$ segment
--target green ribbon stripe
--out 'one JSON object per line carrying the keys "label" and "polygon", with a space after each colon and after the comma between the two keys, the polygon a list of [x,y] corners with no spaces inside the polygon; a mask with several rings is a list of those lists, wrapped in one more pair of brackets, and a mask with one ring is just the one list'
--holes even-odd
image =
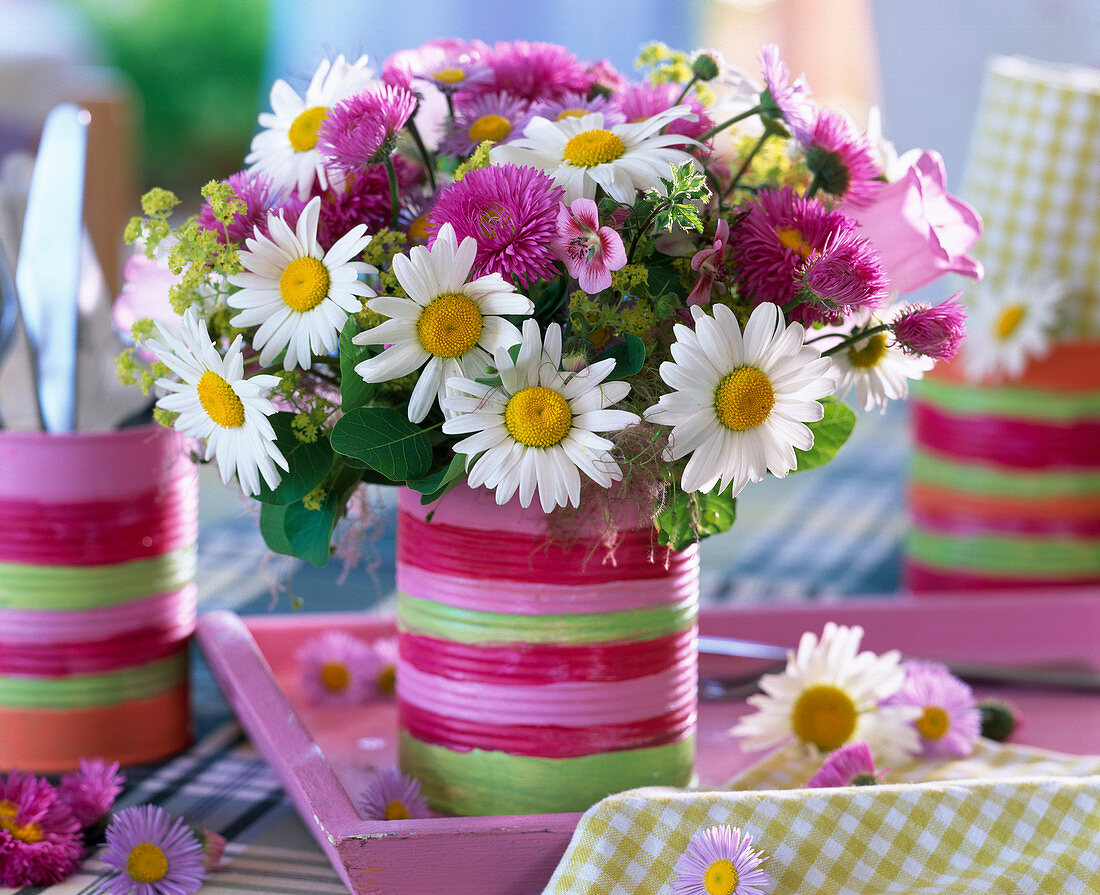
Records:
{"label": "green ribbon stripe", "polygon": [[1076,473],[1053,471],[1032,472],[1025,470],[999,471],[1005,468],[972,463],[953,462],[940,455],[914,449],[910,466],[911,480],[967,493],[1039,499],[1100,494],[1100,471]]}
{"label": "green ribbon stripe", "polygon": [[1067,580],[1095,577],[1100,571],[1100,539],[1030,538],[1003,536],[966,537],[958,535],[937,535],[914,528],[907,536],[907,549],[912,557],[929,566]]}
{"label": "green ribbon stripe", "polygon": [[1070,422],[1100,417],[1100,391],[1077,393],[1058,393],[1025,388],[964,386],[926,379],[914,384],[914,393],[922,400],[944,410],[959,413],[991,415],[1050,422]]}
{"label": "green ribbon stripe", "polygon": [[527,814],[579,812],[607,795],[640,786],[687,786],[691,779],[695,744],[694,736],[670,745],[633,750],[616,751],[568,759],[551,759],[512,755],[504,752],[476,750],[460,752],[425,743],[402,731],[399,735],[399,760],[402,770],[419,780],[422,792],[435,809],[458,815]]}
{"label": "green ribbon stripe", "polygon": [[468,610],[418,598],[399,592],[397,603],[398,628],[411,633],[466,644],[504,643],[575,644],[654,639],[691,628],[697,617],[697,601],[693,596],[671,605],[599,614],[518,615]]}
{"label": "green ribbon stripe", "polygon": [[83,708],[112,705],[129,700],[152,698],[186,681],[188,665],[187,650],[185,649],[169,657],[128,669],[99,674],[59,678],[34,678],[0,675],[0,706],[12,708]]}
{"label": "green ribbon stripe", "polygon": [[115,564],[84,566],[59,566],[0,563],[0,608],[46,610],[86,610],[133,601],[156,594],[177,590],[194,580],[197,563],[197,549],[192,545],[156,557]]}

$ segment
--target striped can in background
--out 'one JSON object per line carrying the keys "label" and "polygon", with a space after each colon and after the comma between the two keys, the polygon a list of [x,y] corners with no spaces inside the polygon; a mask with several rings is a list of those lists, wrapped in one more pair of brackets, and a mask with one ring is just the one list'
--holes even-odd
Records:
{"label": "striped can in background", "polygon": [[168,757],[190,741],[187,644],[196,620],[195,580],[198,495],[197,472],[176,432],[155,425],[114,431],[65,434],[0,431],[0,767],[50,773],[74,769],[81,757],[101,757],[128,765]]}
{"label": "striped can in background", "polygon": [[548,529],[547,518],[536,505],[524,511],[517,499],[499,508],[491,491],[459,485],[432,506],[420,506],[418,494],[403,489],[399,499],[397,564],[399,653],[397,679],[400,765],[417,779],[435,809],[462,815],[529,814],[582,811],[607,794],[642,785],[686,785],[692,776],[696,711],[698,571],[697,546],[677,553],[658,546],[651,523],[625,531],[611,552],[600,533]]}

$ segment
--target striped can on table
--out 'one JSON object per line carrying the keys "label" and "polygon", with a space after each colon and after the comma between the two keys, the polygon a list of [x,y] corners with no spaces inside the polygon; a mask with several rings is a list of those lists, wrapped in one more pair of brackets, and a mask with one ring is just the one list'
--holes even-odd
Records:
{"label": "striped can on table", "polygon": [[0,671],[0,767],[51,773],[76,768],[81,757],[100,757],[131,765],[163,758],[185,747],[190,740],[187,645],[197,616],[195,583],[198,496],[197,472],[177,433],[157,425],[111,431],[65,434],[0,431]]}
{"label": "striped can on table", "polygon": [[521,509],[517,499],[499,508],[491,492],[459,485],[434,504],[422,507],[418,494],[405,490],[399,495],[397,540],[398,636],[397,694],[400,767],[419,779],[423,791],[435,809],[461,815],[530,814],[582,811],[607,794],[642,785],[686,785],[692,777],[697,683],[698,548],[675,552],[658,546],[651,524],[624,531],[612,552],[598,533],[547,531],[547,518],[537,506]]}
{"label": "striped can on table", "polygon": [[911,403],[914,443],[908,495],[910,520],[905,571],[907,585],[914,591],[996,589],[1036,586],[1082,586],[1100,582],[1100,340],[1082,340],[1059,344],[1046,359],[1030,362],[1022,377],[1005,384],[967,382],[959,363],[942,365],[915,385]]}

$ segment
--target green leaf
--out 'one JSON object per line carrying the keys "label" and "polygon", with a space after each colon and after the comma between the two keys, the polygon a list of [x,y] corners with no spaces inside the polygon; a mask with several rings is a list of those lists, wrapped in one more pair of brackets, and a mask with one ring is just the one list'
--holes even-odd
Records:
{"label": "green leaf", "polygon": [[796,450],[797,464],[795,471],[802,471],[818,467],[830,461],[847,440],[854,428],[856,421],[856,414],[848,405],[830,396],[820,400],[825,412],[823,418],[819,421],[807,424],[814,434],[814,446],[808,451]]}
{"label": "green leaf", "polygon": [[613,358],[617,361],[612,375],[620,378],[631,376],[639,372],[643,368],[645,357],[645,344],[638,336],[627,333],[622,341],[610,347],[600,354],[598,359]]}
{"label": "green leaf", "polygon": [[336,452],[360,460],[392,481],[401,482],[423,477],[430,471],[432,459],[431,444],[425,432],[396,411],[387,408],[361,407],[348,412],[338,421],[331,434],[331,445]]}
{"label": "green leaf", "polygon": [[269,417],[280,449],[288,462],[289,470],[283,474],[279,485],[274,489],[269,489],[262,481],[260,493],[256,495],[257,500],[266,504],[286,505],[299,500],[319,485],[331,469],[335,456],[327,438],[322,435],[315,442],[309,443],[301,441],[294,432],[292,426],[294,414],[281,412]]}
{"label": "green leaf", "polygon": [[422,494],[421,503],[426,504],[432,503],[446,492],[456,480],[465,474],[465,466],[466,456],[461,454],[455,454],[447,466],[429,475],[419,479],[410,480],[406,483],[408,487]]}
{"label": "green leaf", "polygon": [[672,497],[656,519],[659,543],[680,550],[705,537],[727,531],[734,524],[736,517],[736,500],[728,491],[720,492],[716,489],[708,493],[686,493],[674,486]]}
{"label": "green leaf", "polygon": [[326,566],[331,554],[330,545],[333,530],[337,520],[340,502],[335,492],[329,492],[322,500],[318,509],[307,508],[301,501],[287,506],[284,519],[284,530],[292,550],[292,554],[318,567]]}
{"label": "green leaf", "polygon": [[260,530],[266,544],[272,551],[283,555],[294,556],[294,550],[286,534],[285,526],[286,506],[270,504],[261,505],[260,518]]}
{"label": "green leaf", "polygon": [[341,408],[345,413],[355,408],[362,406],[373,398],[378,384],[365,382],[354,369],[356,365],[378,353],[378,346],[362,346],[354,344],[352,337],[361,331],[357,319],[353,316],[349,316],[340,334],[339,349],[341,380]]}

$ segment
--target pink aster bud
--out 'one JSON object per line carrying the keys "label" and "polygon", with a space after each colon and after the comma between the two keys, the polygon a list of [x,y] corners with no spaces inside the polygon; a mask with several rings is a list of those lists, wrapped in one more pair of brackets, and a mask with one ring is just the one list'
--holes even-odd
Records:
{"label": "pink aster bud", "polygon": [[960,291],[938,306],[913,305],[902,313],[894,324],[894,335],[897,342],[908,353],[946,359],[954,358],[965,335],[966,312],[959,300]]}
{"label": "pink aster bud", "polygon": [[843,310],[865,307],[879,307],[888,295],[889,281],[876,252],[867,240],[850,231],[837,234],[821,251],[809,255],[798,274],[803,288],[800,298],[828,308]]}

